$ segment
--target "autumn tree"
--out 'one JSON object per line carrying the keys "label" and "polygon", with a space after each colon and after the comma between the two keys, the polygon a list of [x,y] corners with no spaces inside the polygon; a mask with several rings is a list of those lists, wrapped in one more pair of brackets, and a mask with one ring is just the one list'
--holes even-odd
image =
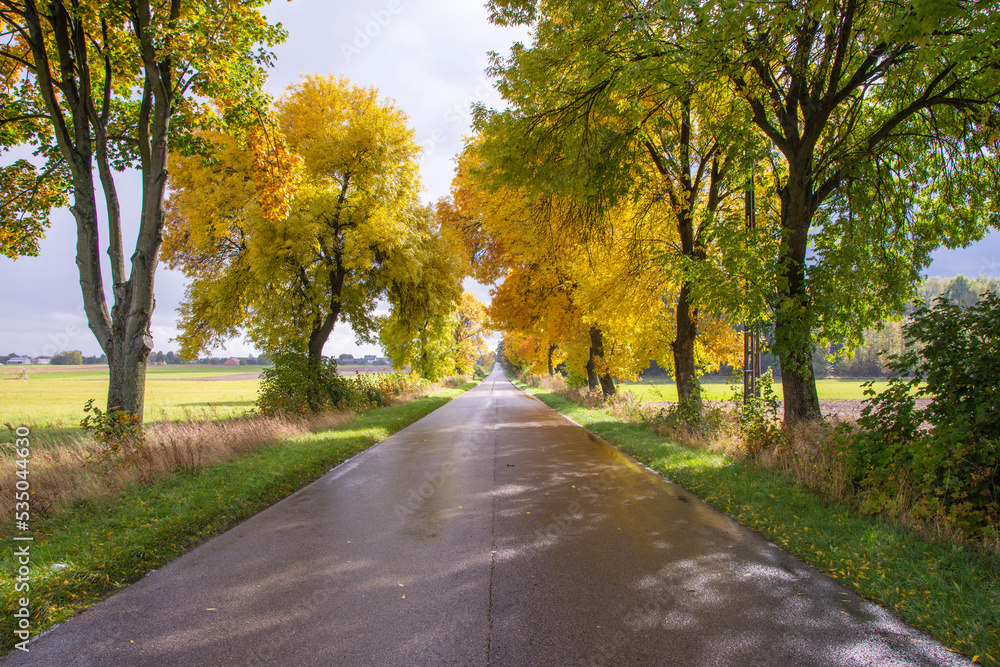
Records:
{"label": "autumn tree", "polygon": [[[259,12],[260,0],[172,0],[168,2],[34,2],[0,2],[0,23],[6,39],[0,47],[3,93],[0,97],[0,139],[5,152],[17,146],[34,148],[35,160],[22,159],[0,169],[4,193],[0,208],[0,251],[10,257],[37,252],[37,239],[46,227],[49,209],[69,199],[77,225],[77,262],[88,324],[108,358],[110,373],[107,409],[142,416],[146,361],[152,346],[150,320],[153,310],[153,283],[163,224],[163,197],[168,175],[168,155],[171,150],[194,149],[192,129],[219,119],[205,100],[213,100],[228,123],[248,123],[259,104],[263,69],[272,58],[265,48],[279,42],[285,34],[277,27],[269,26]],[[138,168],[143,183],[135,247],[128,266],[122,232],[122,215],[115,173],[127,168]],[[106,228],[112,301],[109,308],[100,260],[99,231]]]}
{"label": "autumn tree", "polygon": [[399,369],[408,366],[426,379],[436,380],[451,374],[472,375],[477,361],[488,354],[485,343],[485,337],[488,331],[488,322],[485,305],[471,293],[463,292],[458,302],[454,303],[450,311],[428,309],[423,311],[423,317],[416,316],[415,311],[408,314],[394,312],[385,318],[381,331],[381,342],[394,366]]}
{"label": "autumn tree", "polygon": [[[676,42],[690,31],[685,16],[674,8],[658,12],[654,21],[631,2],[594,4],[568,0],[536,6],[513,2],[492,2],[495,22],[532,24],[534,38],[530,48],[516,48],[506,60],[495,55],[492,70],[509,107],[501,112],[481,111],[476,119],[494,170],[493,178],[503,182],[519,182],[534,190],[551,190],[580,201],[592,213],[581,218],[581,233],[593,247],[612,247],[602,235],[604,229],[619,230],[620,222],[608,219],[628,206],[630,240],[617,233],[616,247],[604,255],[632,267],[632,285],[639,271],[662,275],[662,263],[673,278],[659,296],[670,296],[669,310],[674,318],[671,367],[681,399],[697,399],[699,310],[711,319],[725,309],[740,323],[760,319],[762,312],[749,310],[736,276],[723,272],[718,248],[722,239],[757,248],[766,247],[740,235],[718,233],[724,223],[744,229],[743,216],[722,215],[721,207],[749,186],[749,166],[761,156],[754,134],[742,132],[739,107],[733,106],[725,89],[714,82],[699,79],[684,59],[651,59],[644,56],[667,35]],[[716,267],[711,279],[705,281],[706,263]],[[621,249],[631,249],[631,258],[622,257]]]}
{"label": "autumn tree", "polygon": [[458,374],[471,375],[478,360],[487,356],[486,337],[489,332],[489,320],[485,304],[469,292],[464,292],[462,296],[456,312],[456,324],[452,334],[455,347],[455,369]]}
{"label": "autumn tree", "polygon": [[[684,51],[710,76],[724,80],[779,156],[773,163],[773,176],[780,201],[781,241],[775,309],[775,350],[781,362],[786,423],[820,415],[811,354],[816,338],[860,343],[865,328],[903,310],[932,251],[942,243],[952,248],[982,237],[987,227],[1000,224],[996,193],[1000,184],[996,128],[1000,113],[1000,15],[996,3],[960,0],[895,3],[849,0],[826,3],[769,1],[751,4],[731,0],[696,6],[699,26]],[[651,59],[666,57],[667,37],[660,47],[644,54]]]}
{"label": "autumn tree", "polygon": [[[600,219],[581,222],[578,217],[588,215],[586,208],[556,194],[530,194],[530,185],[497,184],[490,176],[479,142],[472,142],[459,159],[450,199],[438,204],[438,217],[464,240],[474,275],[481,280],[496,282],[489,313],[497,328],[504,332],[508,352],[526,371],[552,374],[557,363],[566,362],[571,378],[609,396],[616,392],[615,378],[633,378],[654,358],[671,367],[678,283],[669,266],[635,241],[648,236],[650,228],[661,232],[669,205],[633,207],[627,203],[610,207]],[[734,361],[730,352],[734,335],[729,322],[717,327],[718,317],[707,310],[703,317],[709,345],[696,343],[692,352],[699,367]]]}
{"label": "autumn tree", "polygon": [[[474,141],[460,156],[452,189],[452,200],[439,202],[437,213],[442,224],[463,241],[473,275],[485,282],[501,281],[495,289],[489,310],[491,319],[500,330],[538,336],[546,340],[545,351],[550,367],[554,351],[561,344],[588,339],[586,359],[579,364],[593,389],[600,383],[607,396],[615,391],[610,367],[600,365],[602,335],[599,324],[585,322],[583,313],[573,305],[572,294],[574,289],[569,267],[574,255],[572,226],[566,222],[574,210],[552,197],[529,199],[525,189],[515,186],[490,188],[476,173],[483,166],[478,147]],[[604,369],[599,376],[595,369],[598,365]]]}
{"label": "autumn tree", "polygon": [[[583,46],[575,68],[550,78],[550,87],[566,101],[552,113],[530,117],[542,130],[563,117],[587,119],[596,102],[609,90],[614,104],[624,107],[679,71],[688,72],[694,85],[726,86],[736,119],[744,118],[743,134],[765,138],[772,156],[770,177],[780,202],[780,248],[772,307],[775,319],[775,349],[781,361],[787,423],[820,415],[810,352],[816,341],[840,339],[859,344],[865,328],[901,310],[933,248],[943,243],[954,247],[981,236],[988,225],[997,225],[996,136],[1000,34],[996,3],[960,0],[901,4],[845,0],[834,2],[767,2],[606,3],[598,5],[569,0],[541,5],[520,0],[491,1],[495,21],[536,25],[536,41],[565,56],[569,44]],[[496,69],[504,74],[539,68],[535,49],[518,48]],[[516,79],[501,81],[501,92],[525,97],[534,109],[548,98],[533,90],[525,90]],[[610,143],[577,173],[601,178],[605,158],[625,142]],[[542,176],[573,179],[559,159],[542,159],[528,152],[531,164],[543,164]],[[595,128],[583,121],[578,136],[592,136]],[[593,71],[608,71],[608,77],[592,79]]]}
{"label": "autumn tree", "polygon": [[271,356],[287,350],[306,352],[315,363],[321,359],[323,347],[338,321],[349,322],[359,341],[376,342],[381,324],[374,310],[383,298],[403,319],[451,310],[460,293],[460,267],[450,259],[450,246],[437,235],[431,213],[417,203],[419,148],[401,110],[379,98],[377,90],[355,86],[343,77],[313,75],[290,87],[274,105],[275,126],[268,141],[286,148],[290,162],[298,165],[296,187],[286,216],[270,215],[256,177],[258,167],[233,136],[204,135],[219,147],[210,161],[197,156],[181,158],[171,187],[170,216],[164,246],[164,258],[192,279],[181,307],[181,353],[187,357],[213,347],[245,330],[250,340]]}

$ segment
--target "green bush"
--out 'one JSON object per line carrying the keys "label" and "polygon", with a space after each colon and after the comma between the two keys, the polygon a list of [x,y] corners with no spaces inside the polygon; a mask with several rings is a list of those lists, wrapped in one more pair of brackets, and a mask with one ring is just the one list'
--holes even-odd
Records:
{"label": "green bush", "polygon": [[302,415],[338,409],[364,410],[385,406],[405,393],[421,389],[426,386],[426,382],[402,373],[358,373],[352,377],[342,377],[337,372],[337,360],[325,357],[318,363],[301,354],[287,353],[276,357],[273,366],[264,370],[258,396],[257,404],[261,414],[297,414]]}
{"label": "green bush", "polygon": [[[965,309],[944,299],[937,299],[933,308],[920,307],[904,329],[907,351],[889,357],[889,388],[877,396],[869,384],[865,394],[870,398],[859,421],[861,429],[848,453],[848,475],[859,491],[868,496],[867,509],[880,512],[901,496],[911,495],[916,517],[941,518],[963,532],[975,534],[998,522],[1000,515],[1000,296],[987,292],[978,303]],[[923,409],[917,407],[916,398],[929,397],[930,403]]]}
{"label": "green bush", "polygon": [[301,414],[316,413],[341,407],[351,395],[348,381],[337,374],[337,362],[332,358],[325,357],[318,362],[303,354],[286,353],[276,356],[273,366],[263,371],[257,401],[258,408],[262,414]]}
{"label": "green bush", "polygon": [[707,444],[722,432],[726,424],[725,415],[720,408],[704,406],[703,391],[698,381],[694,380],[691,394],[687,397],[644,417],[645,421],[659,433],[691,446],[698,446]]}
{"label": "green bush", "polygon": [[740,388],[733,397],[736,408],[737,425],[745,452],[749,457],[755,457],[779,444],[782,439],[782,431],[777,418],[778,400],[773,390],[773,370],[769,369],[757,379],[758,394],[745,402]]}
{"label": "green bush", "polygon": [[85,417],[81,422],[81,428],[98,443],[99,449],[87,461],[109,470],[121,466],[138,464],[148,453],[145,447],[145,435],[140,417],[124,411],[114,411],[106,412],[94,405],[95,399],[89,399],[84,406]]}

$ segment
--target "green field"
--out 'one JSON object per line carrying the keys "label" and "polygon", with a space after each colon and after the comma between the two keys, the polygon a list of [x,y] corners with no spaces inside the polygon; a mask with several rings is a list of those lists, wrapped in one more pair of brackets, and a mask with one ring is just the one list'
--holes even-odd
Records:
{"label": "green field", "polygon": [[[106,366],[44,367],[26,367],[29,380],[20,379],[22,367],[0,367],[0,424],[25,425],[33,429],[64,429],[78,426],[84,415],[83,404],[93,397],[97,405],[104,407],[107,393],[108,371]],[[251,409],[256,398],[259,381],[255,379],[227,380],[229,376],[259,372],[259,366],[230,367],[193,365],[189,366],[158,366],[148,368],[145,398],[145,416],[148,421],[180,420],[190,417],[228,417],[241,414]]]}
{"label": "green field", "polygon": [[[817,380],[817,387],[820,401],[845,400],[863,400],[864,396],[862,385],[869,380],[856,378],[828,378]],[[668,377],[646,379],[638,382],[622,383],[621,388],[634,394],[644,401],[677,401],[676,386],[673,379]],[[702,378],[702,386],[707,400],[730,400],[736,390],[742,393],[742,385],[730,384],[728,380],[723,378]],[[889,384],[884,380],[876,380],[873,388],[878,392],[883,391]],[[773,388],[779,400],[783,397],[780,381],[775,381]]]}

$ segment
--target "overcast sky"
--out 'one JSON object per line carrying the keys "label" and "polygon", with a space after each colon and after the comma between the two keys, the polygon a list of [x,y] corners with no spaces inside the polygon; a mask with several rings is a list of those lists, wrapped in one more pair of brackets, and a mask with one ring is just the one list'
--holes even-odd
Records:
{"label": "overcast sky", "polygon": [[[359,85],[372,85],[406,112],[424,151],[421,168],[426,203],[447,195],[454,167],[452,160],[468,131],[470,106],[478,100],[495,107],[501,102],[484,73],[490,50],[506,53],[514,41],[527,39],[525,32],[490,25],[484,6],[475,0],[343,0],[333,3],[328,0],[277,0],[265,12],[272,21],[280,21],[289,32],[288,41],[275,49],[277,60],[267,85],[275,95],[306,73],[341,73]],[[33,356],[48,355],[67,349],[79,349],[87,356],[101,353],[85,322],[75,260],[76,225],[68,211],[60,210],[51,215],[51,225],[37,258],[0,259],[0,352]],[[937,252],[927,275],[953,276],[959,273],[1000,277],[1000,233],[996,233],[966,250]],[[182,275],[160,268],[156,277],[156,309],[152,320],[155,350],[176,350],[176,309],[185,289]],[[325,349],[326,355],[382,353],[377,347],[356,345],[348,325],[339,323]],[[139,179],[125,175],[119,185],[126,221],[137,219]],[[244,355],[254,351],[237,339],[216,354]],[[486,302],[489,290],[467,281],[467,287]],[[135,225],[125,230],[125,244],[134,246]]]}

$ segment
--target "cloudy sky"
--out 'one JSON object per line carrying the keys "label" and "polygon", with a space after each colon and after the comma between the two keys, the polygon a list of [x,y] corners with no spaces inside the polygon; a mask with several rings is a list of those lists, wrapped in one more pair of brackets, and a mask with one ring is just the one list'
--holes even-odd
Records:
{"label": "cloudy sky", "polygon": [[[326,0],[276,0],[266,13],[272,21],[280,21],[290,33],[287,42],[276,49],[277,62],[267,85],[275,95],[306,73],[339,73],[358,84],[375,86],[408,114],[418,140],[424,147],[422,171],[424,201],[431,202],[447,195],[454,165],[452,161],[468,131],[470,105],[478,100],[495,107],[500,102],[484,72],[490,50],[506,53],[513,41],[526,40],[525,32],[490,25],[484,7],[476,0],[343,0],[333,3]],[[0,259],[0,352],[37,356],[77,348],[88,355],[101,353],[85,322],[75,263],[75,224],[67,210],[55,212],[38,258]],[[939,251],[927,274],[944,276],[985,274],[1000,277],[1000,232],[963,251]],[[169,340],[177,334],[175,309],[183,295],[184,281],[182,275],[160,268],[156,278],[156,310],[152,321],[156,350],[177,349]],[[352,331],[340,323],[324,350],[327,355],[381,353],[377,348],[356,345]],[[137,218],[138,179],[125,175],[119,187],[127,219]],[[253,350],[238,339],[219,354],[244,355]],[[466,286],[487,301],[489,291],[470,282]],[[125,244],[134,243],[135,227],[125,230]]]}

